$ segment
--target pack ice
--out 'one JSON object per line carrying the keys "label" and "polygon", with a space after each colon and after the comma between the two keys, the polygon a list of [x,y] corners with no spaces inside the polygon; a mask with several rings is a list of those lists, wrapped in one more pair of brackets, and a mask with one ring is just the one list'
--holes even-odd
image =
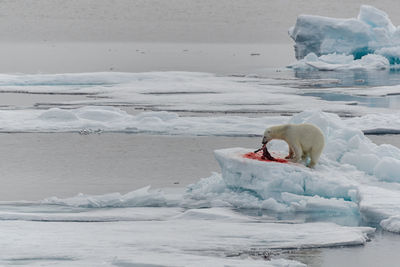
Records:
{"label": "pack ice", "polygon": [[386,13],[372,6],[362,5],[358,17],[347,19],[331,18],[312,15],[300,15],[297,19],[295,26],[289,29],[289,35],[295,42],[295,53],[296,57],[299,61],[292,66],[295,68],[316,68],[322,70],[353,69],[380,69],[389,68],[391,64],[396,64],[400,63],[400,28],[394,26]]}
{"label": "pack ice", "polygon": [[[243,154],[253,150],[242,148],[232,148],[215,151],[215,156],[221,166],[222,174],[216,173],[189,186],[181,192],[153,189],[146,187],[123,195],[118,193],[94,196],[81,194],[75,197],[64,199],[53,197],[37,203],[21,205],[0,204],[0,224],[4,232],[0,243],[3,253],[0,257],[0,264],[10,265],[20,262],[36,263],[39,267],[40,259],[61,264],[57,266],[85,266],[94,265],[117,266],[162,265],[166,262],[172,265],[185,266],[304,266],[300,263],[279,259],[267,262],[248,256],[260,251],[340,246],[345,245],[363,245],[375,229],[359,225],[380,226],[387,231],[400,232],[400,150],[390,145],[375,145],[358,129],[349,127],[347,123],[336,115],[317,111],[306,111],[292,117],[290,123],[312,123],[320,127],[326,137],[326,146],[319,164],[313,170],[298,164],[267,163],[243,158]],[[286,144],[273,141],[269,150],[273,152],[288,150]],[[44,240],[39,246],[36,240]]]}

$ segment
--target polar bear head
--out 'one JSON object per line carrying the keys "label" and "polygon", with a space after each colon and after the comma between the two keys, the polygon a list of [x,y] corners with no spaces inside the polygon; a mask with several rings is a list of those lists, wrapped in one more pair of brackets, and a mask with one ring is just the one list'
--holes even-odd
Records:
{"label": "polar bear head", "polygon": [[279,126],[274,126],[270,127],[265,130],[262,142],[262,144],[265,144],[274,139],[282,139],[283,135],[286,130],[288,126],[289,125],[277,125]]}

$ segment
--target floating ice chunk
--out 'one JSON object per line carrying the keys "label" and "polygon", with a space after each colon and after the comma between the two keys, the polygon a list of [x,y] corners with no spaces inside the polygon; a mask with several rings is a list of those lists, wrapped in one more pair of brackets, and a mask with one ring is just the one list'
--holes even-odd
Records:
{"label": "floating ice chunk", "polygon": [[165,220],[178,215],[182,212],[181,208],[173,207],[165,207],[157,208],[159,207],[145,208],[141,207],[131,208],[115,208],[99,209],[101,208],[93,209],[71,209],[69,210],[65,208],[53,209],[46,209],[46,206],[41,205],[39,206],[31,206],[32,209],[27,208],[21,212],[20,210],[16,211],[0,210],[0,220],[31,221],[56,222],[111,222],[132,221]]}
{"label": "floating ice chunk", "polygon": [[287,164],[272,162],[267,163],[244,158],[241,156],[252,150],[241,148],[232,148],[230,149],[215,150],[215,155],[218,162],[220,164],[224,181],[229,188],[248,191],[255,196],[265,200],[271,197],[278,198],[280,193],[286,192],[299,195],[317,195],[328,198],[334,197],[346,199],[350,199],[349,191],[356,188],[356,184],[350,180],[348,176],[342,177],[339,180],[333,173],[339,174],[332,169],[329,170],[331,176],[327,175],[326,170],[315,171],[299,164]]}
{"label": "floating ice chunk", "polygon": [[299,59],[303,58],[308,54],[312,52],[318,55],[334,53],[335,52],[349,54],[355,49],[361,49],[367,46],[370,39],[370,34],[368,25],[356,19],[341,19],[327,18],[319,16],[304,15],[300,15],[297,19],[295,26],[289,30],[290,37],[296,42],[295,49],[296,58]]}
{"label": "floating ice chunk", "polygon": [[386,69],[390,68],[389,60],[382,55],[370,54],[364,56],[360,59],[354,61],[352,55],[336,54],[336,53],[324,55],[318,57],[313,53],[311,53],[302,59],[292,64],[288,67],[292,68],[296,70],[317,70],[324,71],[347,70],[377,70]]}
{"label": "floating ice chunk", "polygon": [[231,256],[230,258],[221,258],[191,255],[191,256],[171,254],[169,256],[161,255],[158,253],[154,255],[135,255],[135,259],[113,259],[113,266],[120,267],[163,267],[166,262],[168,262],[169,266],[190,266],[194,267],[213,266],[224,267],[222,266],[237,267],[245,266],[252,267],[304,267],[308,266],[298,261],[283,259],[272,259],[268,261],[262,260],[257,260],[249,258],[245,258],[237,259]]}
{"label": "floating ice chunk", "polygon": [[150,190],[150,186],[148,186],[128,193],[122,196],[120,193],[113,193],[102,195],[90,195],[80,194],[74,197],[62,199],[55,197],[49,198],[42,201],[43,204],[52,204],[69,206],[78,207],[99,208],[110,207],[154,207],[176,205],[177,201],[173,196],[166,197],[162,190]]}
{"label": "floating ice chunk", "polygon": [[[318,69],[325,70],[329,70],[349,68],[387,68],[387,62],[393,64],[399,62],[399,57],[396,57],[398,48],[392,50],[391,47],[400,46],[399,30],[391,22],[386,13],[374,7],[362,4],[358,18],[344,19],[339,19],[308,15],[300,15],[297,19],[295,26],[289,30],[290,37],[296,42],[295,47],[296,59],[304,59],[309,53],[313,53],[318,56],[337,53],[354,56],[354,60],[363,59],[359,62],[349,63],[343,66],[338,63],[325,62],[323,58],[313,63],[309,61],[312,66]],[[376,53],[385,57],[390,61],[384,62],[381,58],[368,58],[362,59],[365,55]]]}
{"label": "floating ice chunk", "polygon": [[392,216],[380,222],[380,225],[384,230],[397,233],[400,233],[400,215],[395,215],[397,216]]}

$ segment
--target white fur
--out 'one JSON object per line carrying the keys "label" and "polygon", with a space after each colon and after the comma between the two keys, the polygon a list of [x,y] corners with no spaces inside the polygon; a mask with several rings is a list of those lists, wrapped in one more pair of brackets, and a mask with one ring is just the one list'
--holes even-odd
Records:
{"label": "white fur", "polygon": [[310,158],[310,162],[308,166],[312,168],[318,161],[324,147],[325,143],[323,134],[321,130],[317,127],[311,124],[287,124],[283,125],[273,126],[266,129],[264,133],[263,143],[266,143],[273,139],[278,139],[283,140],[287,142],[289,146],[289,155],[286,157],[293,160],[291,161],[297,162]]}

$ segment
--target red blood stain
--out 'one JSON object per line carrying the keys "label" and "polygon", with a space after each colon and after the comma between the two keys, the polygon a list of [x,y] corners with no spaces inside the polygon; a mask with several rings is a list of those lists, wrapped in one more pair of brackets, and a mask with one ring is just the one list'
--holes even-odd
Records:
{"label": "red blood stain", "polygon": [[288,163],[288,161],[284,159],[274,157],[275,160],[269,160],[264,157],[263,156],[263,151],[260,151],[256,153],[252,152],[247,153],[242,156],[245,158],[250,159],[267,162],[275,162],[284,163]]}

